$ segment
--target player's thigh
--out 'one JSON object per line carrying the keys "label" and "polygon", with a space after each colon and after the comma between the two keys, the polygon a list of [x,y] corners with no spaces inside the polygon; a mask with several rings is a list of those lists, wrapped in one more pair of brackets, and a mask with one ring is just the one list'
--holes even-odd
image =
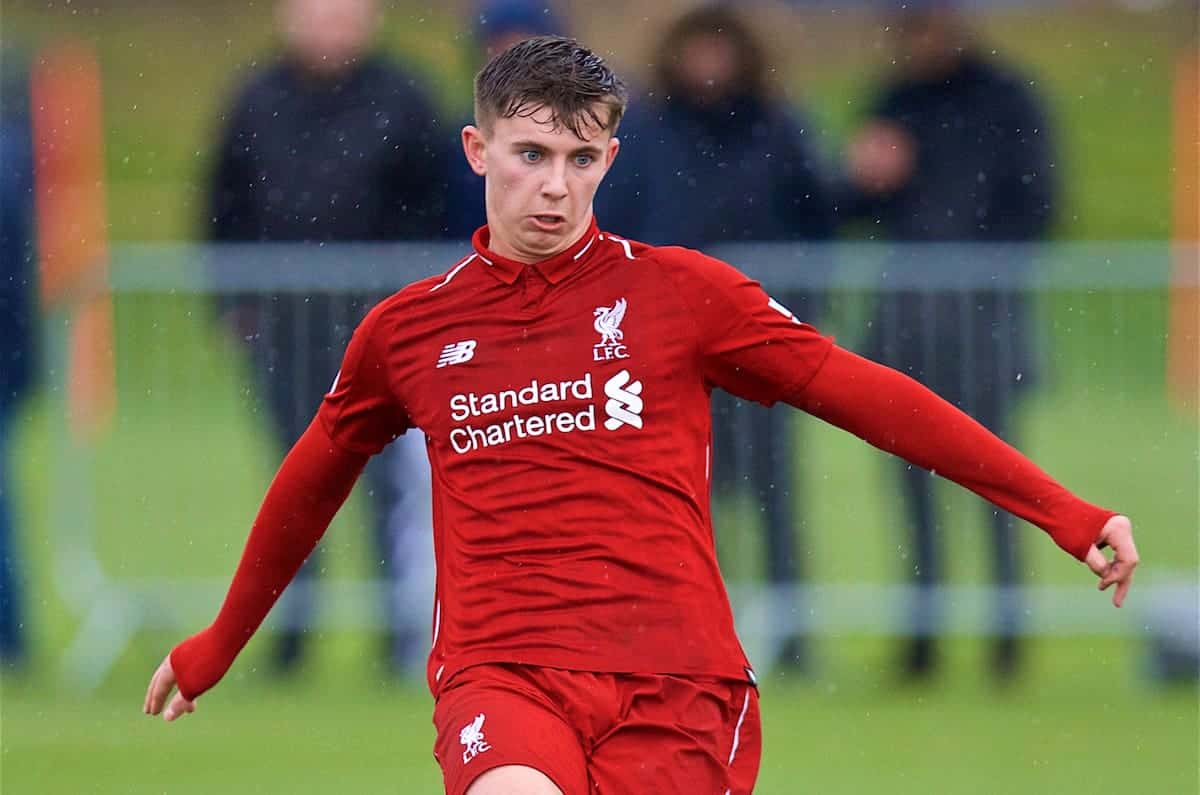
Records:
{"label": "player's thigh", "polygon": [[747,795],[752,792],[761,756],[761,731],[757,690],[742,683],[694,685],[692,692],[684,682],[682,687],[665,689],[661,699],[653,696],[636,698],[628,719],[593,749],[588,768],[597,795],[650,792],[660,795],[690,795],[694,793],[713,793],[717,795]]}
{"label": "player's thigh", "polygon": [[508,765],[490,769],[474,780],[467,790],[466,795],[565,795],[551,779],[536,769],[524,766]]}
{"label": "player's thigh", "polygon": [[[586,795],[588,790],[586,761],[578,735],[565,721],[550,698],[504,667],[488,665],[470,669],[439,696],[434,712],[434,722],[436,729],[435,756],[441,766],[447,795],[515,792],[536,795],[561,792],[565,795]],[[503,789],[510,778],[525,789]],[[513,767],[518,769],[494,773],[489,781],[484,778],[489,771]],[[541,775],[540,779],[518,768],[529,768]],[[483,789],[475,788],[476,781]]]}

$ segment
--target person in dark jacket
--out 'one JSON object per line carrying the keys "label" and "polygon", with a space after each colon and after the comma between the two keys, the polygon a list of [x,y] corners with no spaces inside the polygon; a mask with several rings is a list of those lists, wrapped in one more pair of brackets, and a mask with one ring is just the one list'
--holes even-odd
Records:
{"label": "person in dark jacket", "polygon": [[[897,39],[898,77],[882,87],[872,113],[848,147],[848,175],[851,186],[843,211],[868,219],[872,229],[892,240],[917,243],[1034,241],[1044,237],[1051,223],[1056,193],[1052,139],[1044,110],[1029,81],[977,46],[965,17],[948,2],[914,2],[889,21]],[[1017,392],[1032,382],[1028,309],[1019,291],[999,289],[926,292],[902,290],[881,297],[867,345],[867,354],[918,379],[1011,441],[1010,412]],[[903,486],[913,532],[911,559],[918,589],[913,611],[914,636],[902,662],[910,676],[924,676],[936,669],[935,639],[939,621],[934,589],[943,576],[931,475],[919,469],[904,467]],[[992,667],[997,676],[1008,679],[1019,667],[1020,608],[1015,597],[1021,567],[1011,517],[987,505],[995,581],[999,585]],[[996,267],[1021,270],[1029,263],[1012,256]]]}
{"label": "person in dark jacket", "polygon": [[[380,12],[374,0],[281,0],[278,17],[284,48],[280,60],[250,76],[227,115],[211,184],[209,237],[216,242],[310,242],[425,240],[441,237],[445,224],[443,200],[447,170],[446,146],[433,105],[411,74],[371,48]],[[351,332],[380,295],[294,292],[224,297],[219,305],[230,326],[246,344],[263,383],[267,407],[280,448],[288,449],[303,432],[333,380]],[[391,503],[411,490],[428,503],[428,468],[420,435],[410,434],[390,446],[385,462],[367,473],[377,517],[376,560],[383,561],[384,574],[399,575],[392,568],[403,565],[424,578],[432,571],[432,540],[414,538],[412,559],[400,560],[387,516],[398,516]],[[285,608],[284,632],[275,656],[279,669],[289,669],[300,659],[304,630],[311,616],[310,583],[320,564],[310,558]],[[423,626],[399,627],[391,641],[397,663],[417,665],[428,638]],[[396,611],[404,606],[388,605],[392,625],[415,622]],[[430,536],[428,521],[412,533]],[[432,613],[432,586],[429,606],[422,623],[427,624]]]}
{"label": "person in dark jacket", "polygon": [[16,54],[10,51],[0,53],[5,70],[0,105],[0,665],[18,665],[26,659],[27,647],[21,560],[18,550],[12,503],[12,484],[7,467],[13,420],[20,402],[30,388],[34,368],[35,298],[33,149],[28,103],[29,98],[23,69],[16,68]]}
{"label": "person in dark jacket", "polygon": [[[772,95],[767,85],[765,55],[756,35],[735,9],[710,4],[685,13],[670,26],[656,50],[659,57],[653,88],[622,122],[619,137],[628,143],[596,198],[596,214],[602,224],[643,242],[705,248],[715,243],[743,241],[822,241],[831,237],[834,226],[832,205],[809,130],[800,114]],[[800,579],[799,526],[795,513],[794,433],[787,412],[714,395],[714,487],[727,493],[747,483],[763,509],[767,576],[779,596],[777,611],[799,616],[789,590]],[[815,291],[778,295],[801,320],[814,323],[820,308]],[[799,634],[785,639],[775,661],[803,667],[806,653]]]}

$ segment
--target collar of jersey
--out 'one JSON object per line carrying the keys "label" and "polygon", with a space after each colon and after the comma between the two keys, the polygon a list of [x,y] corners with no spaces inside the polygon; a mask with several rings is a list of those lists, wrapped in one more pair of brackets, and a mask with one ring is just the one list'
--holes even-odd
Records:
{"label": "collar of jersey", "polygon": [[[584,234],[567,249],[548,259],[532,264],[535,269],[552,284],[558,283],[586,261],[596,248],[595,243],[599,235],[597,223],[594,215]],[[476,253],[489,267],[489,271],[506,283],[513,284],[523,270],[528,264],[505,258],[495,253],[488,248],[490,241],[490,230],[486,225],[476,230],[472,239],[472,244]]]}

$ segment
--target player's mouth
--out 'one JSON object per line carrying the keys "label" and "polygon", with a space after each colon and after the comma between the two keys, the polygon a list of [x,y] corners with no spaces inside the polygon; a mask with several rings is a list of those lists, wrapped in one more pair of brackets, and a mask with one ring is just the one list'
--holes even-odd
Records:
{"label": "player's mouth", "polygon": [[557,214],[537,214],[530,217],[535,226],[541,231],[550,232],[560,231],[566,224],[565,216]]}

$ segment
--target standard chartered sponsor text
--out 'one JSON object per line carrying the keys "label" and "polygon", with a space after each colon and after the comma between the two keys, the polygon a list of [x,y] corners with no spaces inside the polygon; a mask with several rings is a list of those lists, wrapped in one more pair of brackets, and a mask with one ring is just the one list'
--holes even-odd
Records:
{"label": "standard chartered sponsor text", "polygon": [[[540,411],[530,414],[514,413],[511,417],[488,424],[465,424],[450,430],[450,442],[456,453],[463,454],[479,449],[507,443],[513,440],[574,431],[594,431],[596,426],[596,406],[591,403],[579,411]],[[592,377],[589,372],[580,379],[544,382],[535,379],[522,388],[482,394],[462,393],[453,395],[450,400],[451,417],[456,422],[485,417],[520,408],[575,401],[591,401],[593,397]]]}

